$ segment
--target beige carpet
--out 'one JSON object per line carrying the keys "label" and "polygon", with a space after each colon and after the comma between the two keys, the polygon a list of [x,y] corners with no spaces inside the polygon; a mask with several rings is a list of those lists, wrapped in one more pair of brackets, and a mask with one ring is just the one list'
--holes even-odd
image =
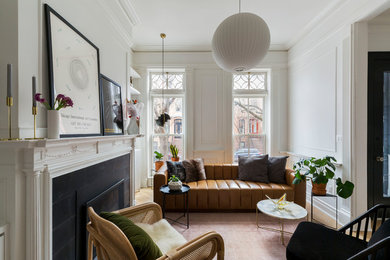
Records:
{"label": "beige carpet", "polygon": [[[256,228],[256,218],[255,213],[190,213],[190,229],[184,228],[186,227],[170,222],[188,241],[206,232],[214,230],[222,235],[225,245],[225,260],[265,259],[285,259],[285,255],[286,247],[281,244],[280,233]],[[260,213],[259,218],[259,224],[266,226],[266,227],[279,228],[278,220]],[[300,221],[285,221],[285,230],[293,232]],[[287,245],[291,235],[285,234],[285,244]],[[174,213],[168,213],[168,217],[174,217],[179,214]],[[180,220],[185,222],[185,219]]]}

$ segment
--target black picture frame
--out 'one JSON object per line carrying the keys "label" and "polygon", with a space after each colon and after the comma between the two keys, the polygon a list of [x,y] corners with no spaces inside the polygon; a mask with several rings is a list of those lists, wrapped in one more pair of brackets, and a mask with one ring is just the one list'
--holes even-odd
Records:
{"label": "black picture frame", "polygon": [[121,87],[118,83],[107,77],[100,73],[101,83],[101,95],[103,123],[103,135],[124,135],[124,123]]}
{"label": "black picture frame", "polygon": [[[66,108],[60,110],[61,123],[60,128],[60,138],[73,137],[96,136],[103,135],[102,117],[100,75],[100,63],[99,48],[95,45],[65,19],[47,4],[44,5],[45,10],[47,41],[48,62],[50,93],[50,105],[53,107],[55,100],[57,94],[63,94],[70,97],[74,102],[73,108]],[[71,42],[64,50],[64,46],[57,47],[64,42]],[[62,30],[54,30],[57,25],[64,25]],[[74,54],[84,50],[86,52],[78,56]],[[61,55],[55,52],[61,49]],[[69,39],[66,35],[74,37]],[[64,38],[70,41],[63,41]],[[66,53],[69,47],[69,54]],[[61,35],[62,31],[66,32]],[[79,44],[79,49],[76,48]]]}

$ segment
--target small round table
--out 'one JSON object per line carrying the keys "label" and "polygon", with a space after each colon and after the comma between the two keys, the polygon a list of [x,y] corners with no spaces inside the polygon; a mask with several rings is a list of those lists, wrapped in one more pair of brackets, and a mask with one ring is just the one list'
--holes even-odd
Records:
{"label": "small round table", "polygon": [[[258,228],[261,228],[266,230],[280,232],[281,234],[281,241],[284,246],[284,233],[293,234],[290,232],[284,231],[284,220],[293,220],[305,218],[307,215],[307,210],[299,205],[295,204],[294,202],[290,202],[284,209],[277,208],[274,202],[268,199],[264,200],[258,202],[256,206],[256,223]],[[276,229],[268,227],[259,226],[258,219],[258,211],[259,211],[269,216],[279,219],[280,229]],[[275,202],[278,200],[274,200]]]}
{"label": "small round table", "polygon": [[[162,208],[163,218],[167,219],[179,224],[184,225],[186,225],[187,229],[189,228],[189,211],[188,196],[190,188],[187,184],[183,184],[181,190],[170,190],[168,185],[164,185],[160,187],[160,191],[163,195],[163,203]],[[169,195],[183,195],[183,215],[179,216],[177,219],[173,219],[165,217],[166,213],[165,205],[166,203],[166,196]],[[184,223],[177,221],[183,217],[187,217],[187,221],[186,224],[185,224]]]}

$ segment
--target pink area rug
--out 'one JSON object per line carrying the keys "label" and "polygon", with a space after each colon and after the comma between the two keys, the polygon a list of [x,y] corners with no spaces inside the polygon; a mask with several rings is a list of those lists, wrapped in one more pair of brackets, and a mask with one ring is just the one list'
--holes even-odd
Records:
{"label": "pink area rug", "polygon": [[[183,226],[170,222],[175,229],[179,231],[188,241],[204,233],[211,231],[215,231],[221,234],[224,240],[225,246],[225,260],[242,260],[251,259],[262,260],[285,259],[286,246],[281,245],[281,237],[279,232],[274,232],[261,229],[256,227],[256,217],[255,213],[190,213],[190,226],[188,230]],[[267,216],[263,214],[259,214],[259,224],[266,227],[279,228],[279,223],[277,219]],[[284,226],[286,231],[293,232],[301,220],[296,221],[286,220]],[[288,244],[291,235],[285,234],[285,245]],[[174,217],[180,215],[175,213],[168,213],[168,217]],[[185,221],[184,217],[180,221]]]}

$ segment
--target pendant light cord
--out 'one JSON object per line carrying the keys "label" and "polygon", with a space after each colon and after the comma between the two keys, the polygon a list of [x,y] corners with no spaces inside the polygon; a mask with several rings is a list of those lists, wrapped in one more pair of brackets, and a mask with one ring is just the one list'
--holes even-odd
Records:
{"label": "pendant light cord", "polygon": [[165,122],[165,118],[164,103],[164,79],[165,75],[164,70],[165,59],[164,52],[164,40],[166,36],[164,33],[161,33],[160,36],[162,40],[162,77],[163,81],[162,90],[162,109],[161,107],[163,117]]}
{"label": "pendant light cord", "polygon": [[239,0],[239,13],[241,13],[241,0]]}

